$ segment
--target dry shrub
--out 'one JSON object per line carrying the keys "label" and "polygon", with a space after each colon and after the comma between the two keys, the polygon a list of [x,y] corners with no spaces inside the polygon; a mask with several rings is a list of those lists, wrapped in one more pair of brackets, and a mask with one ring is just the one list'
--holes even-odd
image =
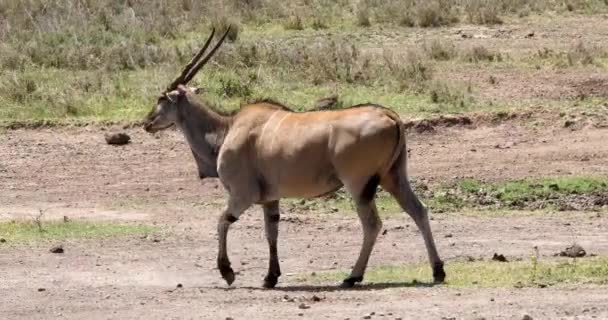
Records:
{"label": "dry shrub", "polygon": [[477,45],[468,50],[463,54],[463,58],[465,61],[475,63],[484,61],[493,62],[499,62],[503,60],[501,54],[497,52],[494,52],[481,45]]}
{"label": "dry shrub", "polygon": [[398,87],[402,90],[412,90],[420,93],[425,87],[427,82],[432,79],[433,71],[428,61],[424,59],[420,53],[415,51],[410,50],[403,56],[396,55],[393,51],[385,50],[383,53],[384,61],[390,72],[387,76],[389,76],[398,82]]}
{"label": "dry shrub", "polygon": [[365,6],[364,6],[357,8],[356,19],[357,19],[356,23],[358,26],[367,27],[371,26],[370,15],[370,11],[369,7]]}
{"label": "dry shrub", "polygon": [[502,24],[502,21],[499,16],[499,11],[500,9],[497,5],[496,1],[486,0],[468,0],[464,8],[467,18],[468,22],[475,24],[488,24],[486,25]]}
{"label": "dry shrub", "polygon": [[428,1],[424,1],[418,2],[415,8],[415,18],[416,24],[420,27],[437,27],[452,24],[458,22],[458,17],[455,13],[453,4],[449,1],[445,0],[430,0]]}
{"label": "dry shrub", "polygon": [[453,43],[449,42],[443,42],[439,39],[435,39],[428,43],[424,43],[423,48],[424,51],[430,59],[443,61],[450,60],[456,56],[456,48]]}
{"label": "dry shrub", "polygon": [[283,24],[284,28],[287,30],[302,30],[304,29],[304,25],[300,16],[296,14],[297,15],[293,15],[286,20]]}
{"label": "dry shrub", "polygon": [[567,60],[569,65],[573,66],[577,64],[586,65],[592,65],[595,61],[595,57],[600,55],[600,50],[597,48],[590,48],[586,46],[582,41],[578,41],[575,45],[571,47],[567,53]]}

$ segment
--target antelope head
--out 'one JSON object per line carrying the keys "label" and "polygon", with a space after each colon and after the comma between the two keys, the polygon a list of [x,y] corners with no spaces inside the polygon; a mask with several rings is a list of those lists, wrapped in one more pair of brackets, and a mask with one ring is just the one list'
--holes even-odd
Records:
{"label": "antelope head", "polygon": [[215,30],[214,28],[204,45],[185,67],[181,73],[161,94],[158,99],[156,104],[147,116],[144,125],[144,129],[148,132],[152,133],[166,129],[175,124],[178,120],[179,115],[178,108],[183,101],[186,93],[192,90],[185,86],[210,59],[223,42],[230,30],[230,25],[225,33],[206,56],[202,57],[214,36]]}

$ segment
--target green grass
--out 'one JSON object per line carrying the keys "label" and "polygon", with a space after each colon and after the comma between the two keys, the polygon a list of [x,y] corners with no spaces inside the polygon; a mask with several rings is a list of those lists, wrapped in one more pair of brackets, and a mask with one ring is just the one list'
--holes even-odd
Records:
{"label": "green grass", "polygon": [[152,233],[159,230],[153,226],[138,224],[123,224],[103,222],[92,222],[75,220],[66,222],[60,221],[41,221],[42,230],[34,221],[13,221],[0,223],[0,238],[4,238],[9,243],[25,243],[54,240],[87,239],[105,238],[129,235],[135,235]]}
{"label": "green grass", "polygon": [[[528,261],[503,262],[487,261],[463,262],[450,261],[446,263],[445,268],[447,275],[447,279],[444,286],[453,288],[480,287],[490,288],[495,287],[526,287],[559,285],[596,284],[608,284],[608,257],[594,257],[574,260],[563,258],[539,261],[535,262],[535,258]],[[365,283],[414,283],[423,284],[432,282],[432,270],[426,262],[421,264],[398,266],[382,266],[369,268],[365,276]],[[317,283],[340,282],[348,276],[349,271],[330,271],[316,272],[314,276],[309,274],[302,274],[297,277],[300,281]]]}
{"label": "green grass", "polygon": [[[551,201],[572,195],[588,195],[608,193],[608,176],[559,176],[557,177],[533,178],[517,180],[500,181],[487,183],[474,179],[463,179],[454,183],[429,187],[429,190],[419,190],[415,191],[423,202],[429,207],[432,213],[441,212],[456,212],[464,209],[473,214],[489,214],[488,210],[509,214],[505,209],[513,208],[526,209],[526,204],[535,201],[547,201],[547,205],[530,207],[531,211],[545,212],[553,207]],[[336,208],[339,213],[355,214],[354,203],[348,194],[341,189],[335,198],[327,199],[315,199],[307,201],[307,205],[318,209],[329,208]],[[376,196],[376,203],[380,215],[385,217],[403,214],[403,211],[392,196],[381,189]],[[493,201],[487,204],[483,202],[487,197]],[[289,204],[297,206],[297,201],[293,201]]]}
{"label": "green grass", "polygon": [[546,199],[553,196],[575,194],[588,194],[602,192],[608,192],[608,177],[567,176],[560,177],[552,177],[537,179],[526,179],[486,184],[474,179],[466,179],[459,182],[458,185],[460,189],[467,193],[472,193],[485,192],[493,195],[500,200],[509,202],[520,201],[526,201],[534,199]]}

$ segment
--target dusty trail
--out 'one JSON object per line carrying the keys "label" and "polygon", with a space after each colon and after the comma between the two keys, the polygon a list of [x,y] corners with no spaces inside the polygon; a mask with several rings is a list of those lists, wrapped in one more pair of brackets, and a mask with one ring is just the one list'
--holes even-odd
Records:
{"label": "dusty trail", "polygon": [[[281,223],[279,254],[284,273],[277,290],[260,290],[267,263],[267,252],[260,209],[253,208],[236,224],[230,235],[230,254],[237,274],[236,289],[227,290],[215,267],[215,222],[224,200],[223,190],[215,180],[199,182],[194,163],[180,133],[164,132],[156,139],[139,129],[127,129],[134,143],[121,147],[106,146],[99,127],[5,131],[0,137],[0,220],[31,216],[43,208],[49,216],[157,223],[168,231],[157,238],[132,237],[89,241],[67,241],[65,255],[48,254],[48,243],[26,247],[6,244],[0,246],[0,309],[5,319],[47,319],[51,318],[88,319],[181,319],[185,318],[204,319],[359,319],[373,311],[373,319],[417,318],[438,319],[455,317],[459,319],[520,319],[527,313],[535,319],[608,318],[606,287],[586,285],[575,287],[535,289],[451,289],[439,287],[413,287],[407,283],[394,287],[373,286],[353,291],[336,290],[333,283],[315,287],[297,280],[295,273],[351,268],[361,243],[360,226],[354,214],[324,214],[305,210],[284,213],[289,219]],[[556,125],[537,129],[511,122],[496,126],[443,129],[434,134],[413,134],[409,136],[410,166],[413,178],[426,180],[431,186],[460,176],[496,180],[522,177],[573,174],[607,174],[608,130],[588,127],[571,130]],[[561,212],[547,215],[471,216],[456,214],[433,214],[432,225],[440,252],[447,261],[471,257],[488,259],[496,251],[513,258],[528,258],[533,246],[538,246],[542,257],[549,257],[576,239],[590,253],[608,255],[607,218],[605,214]],[[410,219],[403,216],[389,216],[384,219],[387,233],[381,236],[369,266],[427,261],[422,239]],[[297,308],[303,301],[310,309]],[[313,295],[320,297],[321,301],[311,301]],[[178,282],[185,287],[176,290]]]}

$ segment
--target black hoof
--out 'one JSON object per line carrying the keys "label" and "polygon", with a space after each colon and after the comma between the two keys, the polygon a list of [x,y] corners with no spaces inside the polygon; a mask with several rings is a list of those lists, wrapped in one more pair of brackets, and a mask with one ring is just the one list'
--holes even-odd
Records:
{"label": "black hoof", "polygon": [[267,275],[264,279],[263,287],[269,289],[271,289],[275,287],[278,282],[278,276],[272,275]]}
{"label": "black hoof", "polygon": [[446,274],[443,267],[443,262],[439,262],[435,264],[433,268],[433,274],[434,282],[437,283],[443,283],[445,280]]}
{"label": "black hoof", "polygon": [[219,268],[222,278],[226,281],[228,285],[230,285],[234,282],[235,278],[234,272],[230,266],[224,266]]}
{"label": "black hoof", "polygon": [[350,288],[354,287],[356,283],[359,283],[363,281],[363,277],[361,276],[359,277],[350,277],[344,280],[340,286],[342,288]]}

